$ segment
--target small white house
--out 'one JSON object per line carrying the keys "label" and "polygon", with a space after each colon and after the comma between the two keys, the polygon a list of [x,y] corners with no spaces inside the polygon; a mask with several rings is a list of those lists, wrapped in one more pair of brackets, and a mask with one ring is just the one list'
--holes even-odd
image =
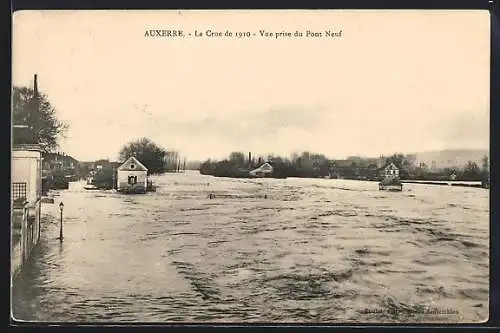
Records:
{"label": "small white house", "polygon": [[393,164],[395,163],[390,163],[383,168],[383,174],[384,178],[398,178],[399,176],[399,169]]}
{"label": "small white house", "polygon": [[146,193],[147,189],[147,174],[148,170],[142,163],[132,156],[123,163],[117,170],[117,189],[119,192],[134,193]]}
{"label": "small white house", "polygon": [[258,168],[250,171],[249,174],[250,176],[255,177],[263,177],[272,175],[272,174],[274,170],[273,168],[270,164],[266,162]]}

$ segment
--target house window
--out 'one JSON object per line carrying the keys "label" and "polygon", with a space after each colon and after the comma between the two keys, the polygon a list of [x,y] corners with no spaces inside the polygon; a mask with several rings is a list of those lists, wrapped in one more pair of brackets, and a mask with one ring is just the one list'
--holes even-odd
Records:
{"label": "house window", "polygon": [[137,176],[128,176],[128,184],[131,185],[137,184]]}
{"label": "house window", "polygon": [[132,163],[130,166],[131,169],[134,169],[135,167],[134,163],[133,165]]}

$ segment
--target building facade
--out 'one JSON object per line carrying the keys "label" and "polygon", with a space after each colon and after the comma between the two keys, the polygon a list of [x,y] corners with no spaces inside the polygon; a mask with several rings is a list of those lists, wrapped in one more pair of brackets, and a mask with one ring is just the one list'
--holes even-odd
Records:
{"label": "building facade", "polygon": [[382,177],[386,179],[389,178],[399,178],[399,168],[398,168],[393,164],[395,163],[389,163],[389,164],[382,168]]}
{"label": "building facade", "polygon": [[129,157],[122,165],[118,167],[117,172],[117,189],[119,192],[134,193],[146,193],[147,189],[147,175],[148,169],[139,161],[134,157]]}
{"label": "building facade", "polygon": [[29,258],[32,251],[40,239],[41,221],[42,174],[42,163],[41,152],[38,145],[34,145],[22,144],[13,146],[11,159],[12,167],[11,189],[12,221],[12,256],[11,261],[12,267],[11,272],[13,278],[18,273],[24,263]]}

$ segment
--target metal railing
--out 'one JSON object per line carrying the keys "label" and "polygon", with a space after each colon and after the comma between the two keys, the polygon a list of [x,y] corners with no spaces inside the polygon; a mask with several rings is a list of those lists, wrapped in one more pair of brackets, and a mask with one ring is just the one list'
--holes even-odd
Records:
{"label": "metal railing", "polygon": [[[21,200],[26,200],[27,196],[27,183],[23,182],[13,182],[12,185],[12,198],[11,196],[12,203],[14,203]],[[19,204],[23,204],[25,202],[23,202]]]}

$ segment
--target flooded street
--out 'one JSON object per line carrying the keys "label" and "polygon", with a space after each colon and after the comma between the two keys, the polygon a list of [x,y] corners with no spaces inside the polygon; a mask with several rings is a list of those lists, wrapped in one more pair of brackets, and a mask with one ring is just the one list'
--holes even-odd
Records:
{"label": "flooded street", "polygon": [[[55,203],[43,205],[44,222],[41,242],[31,262],[17,278],[13,292],[13,312],[16,319],[23,320],[73,322],[79,321],[212,322],[474,322],[488,320],[489,277],[489,191],[477,188],[405,184],[403,192],[381,192],[375,182],[321,179],[229,179],[204,176],[192,171],[184,174],[169,174],[152,178],[158,187],[157,192],[144,195],[122,195],[109,191],[84,191],[82,182],[71,183],[69,190],[56,192]],[[59,201],[64,201],[64,242],[59,244]],[[208,199],[209,192],[216,194],[214,199]]]}

